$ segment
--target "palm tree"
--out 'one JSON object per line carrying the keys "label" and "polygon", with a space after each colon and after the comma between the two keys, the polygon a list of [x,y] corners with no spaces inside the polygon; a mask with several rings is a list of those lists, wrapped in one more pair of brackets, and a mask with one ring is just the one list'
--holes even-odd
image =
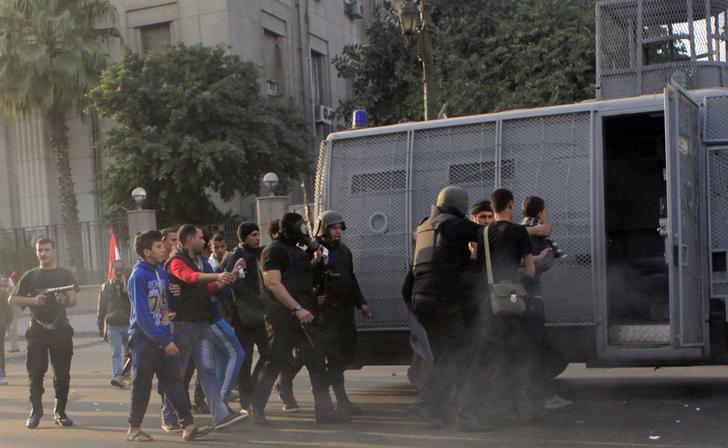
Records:
{"label": "palm tree", "polygon": [[116,9],[109,0],[0,0],[0,109],[11,118],[15,113],[32,114],[44,118],[48,127],[50,142],[56,166],[62,219],[70,249],[71,268],[82,271],[84,264],[77,202],[69,159],[69,144],[65,119],[72,114],[80,113],[84,96],[96,83],[101,72],[110,60],[107,50],[107,41],[120,35],[115,27]]}

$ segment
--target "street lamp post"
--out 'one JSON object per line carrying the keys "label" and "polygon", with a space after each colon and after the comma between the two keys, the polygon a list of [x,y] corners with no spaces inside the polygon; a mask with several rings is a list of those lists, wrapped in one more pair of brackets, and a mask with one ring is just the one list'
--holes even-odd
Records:
{"label": "street lamp post", "polygon": [[[263,177],[262,182],[268,191],[268,196],[260,196],[256,198],[256,210],[257,222],[262,231],[267,229],[270,223],[281,218],[288,209],[288,196],[276,196],[276,188],[280,181],[276,173],[268,172]],[[265,245],[271,242],[268,232],[261,231],[261,243]]]}
{"label": "street lamp post", "polygon": [[279,179],[276,173],[272,172],[269,172],[264,175],[263,180],[263,185],[267,188],[269,197],[274,195],[276,186],[278,185]]}
{"label": "street lamp post", "polygon": [[423,0],[400,0],[399,9],[400,24],[405,38],[410,39],[416,35],[419,59],[422,61],[423,75],[424,118],[426,121],[432,119],[435,115],[435,86],[433,74],[434,70],[433,66],[431,36],[432,26],[430,15],[430,4]]}
{"label": "street lamp post", "polygon": [[130,254],[135,253],[134,242],[135,237],[138,233],[150,230],[157,229],[156,211],[144,208],[144,202],[147,197],[147,193],[143,187],[137,187],[132,191],[131,195],[137,207],[136,210],[127,210],[127,220],[129,235],[129,241],[131,245],[128,250]]}
{"label": "street lamp post", "polygon": [[134,200],[137,206],[138,211],[143,209],[143,204],[147,196],[147,194],[143,187],[136,187],[132,192],[132,197]]}

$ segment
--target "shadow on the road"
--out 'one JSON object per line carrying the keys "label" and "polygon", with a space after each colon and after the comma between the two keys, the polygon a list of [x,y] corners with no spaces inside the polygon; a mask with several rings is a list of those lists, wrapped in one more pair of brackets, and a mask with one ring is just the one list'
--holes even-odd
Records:
{"label": "shadow on the road", "polygon": [[621,378],[617,379],[609,378],[571,379],[557,380],[558,388],[567,396],[576,400],[599,401],[630,399],[659,400],[704,399],[716,396],[728,397],[728,378],[681,377],[661,378],[639,377],[641,378]]}

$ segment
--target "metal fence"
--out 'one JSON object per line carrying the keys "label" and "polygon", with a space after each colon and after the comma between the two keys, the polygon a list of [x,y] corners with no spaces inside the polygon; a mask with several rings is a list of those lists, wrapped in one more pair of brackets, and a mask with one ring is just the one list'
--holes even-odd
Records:
{"label": "metal fence", "polygon": [[407,328],[407,315],[400,293],[410,258],[413,230],[423,217],[427,216],[439,190],[445,186],[455,184],[466,188],[472,201],[485,199],[498,185],[512,189],[519,199],[527,195],[538,195],[545,199],[552,221],[556,224],[553,237],[569,257],[559,261],[544,278],[547,320],[551,324],[590,324],[594,322],[591,231],[591,137],[590,114],[582,112],[516,119],[496,120],[490,118],[474,124],[405,131],[367,137],[335,139],[321,150],[316,192],[317,207],[334,209],[342,213],[347,221],[346,241],[355,255],[355,269],[365,296],[373,305],[376,318],[360,323],[365,328]]}
{"label": "metal fence", "polygon": [[[9,272],[15,271],[19,274],[37,265],[37,261],[35,255],[34,242],[41,237],[51,237],[56,243],[59,266],[70,266],[70,251],[63,225],[42,226],[8,229],[0,229],[0,269]],[[126,222],[107,223],[103,222],[81,222],[80,226],[84,261],[84,269],[80,272],[76,272],[77,281],[81,284],[96,284],[102,282],[106,277],[108,266],[109,244],[112,232],[114,232],[124,260],[128,266],[133,262],[134,258],[129,250],[128,234]]]}
{"label": "metal fence", "polygon": [[606,0],[597,4],[597,98],[604,99],[635,96],[646,94],[660,93],[673,77],[684,87],[690,89],[728,86],[728,34],[726,30],[726,12],[728,8],[728,0]]}

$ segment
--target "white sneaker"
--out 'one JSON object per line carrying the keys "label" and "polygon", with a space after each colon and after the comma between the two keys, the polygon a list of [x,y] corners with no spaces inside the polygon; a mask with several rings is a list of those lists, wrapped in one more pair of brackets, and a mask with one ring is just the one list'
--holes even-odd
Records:
{"label": "white sneaker", "polygon": [[555,395],[548,399],[543,401],[543,408],[549,410],[556,410],[564,408],[573,405],[573,402],[558,396],[559,395]]}
{"label": "white sneaker", "polygon": [[1,376],[0,377],[0,385],[8,385],[8,381],[5,377]]}

